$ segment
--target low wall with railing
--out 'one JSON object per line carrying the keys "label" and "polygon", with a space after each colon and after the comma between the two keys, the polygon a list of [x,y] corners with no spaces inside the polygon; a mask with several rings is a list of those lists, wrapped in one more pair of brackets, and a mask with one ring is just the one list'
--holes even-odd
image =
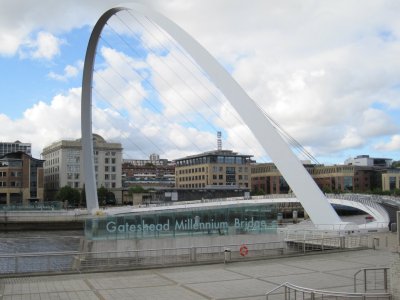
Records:
{"label": "low wall with railing", "polygon": [[[314,253],[324,253],[330,251],[345,251],[351,249],[364,249],[368,243],[368,236],[347,236],[303,241],[305,240],[294,241],[287,243],[283,241],[277,242],[241,244],[231,244],[220,246],[205,246],[174,248],[136,250],[128,251],[81,252],[35,253],[0,255],[0,276],[21,275],[36,273],[55,273],[82,272],[144,268],[174,266],[209,263],[227,263],[241,261],[272,258],[295,255],[302,255]],[[348,249],[346,245],[352,245]]]}
{"label": "low wall with railing", "polygon": [[330,300],[328,299],[341,300],[391,300],[393,296],[389,293],[358,293],[340,292],[321,290],[314,289],[297,286],[290,283],[286,282],[266,293],[266,300],[290,300],[294,299],[299,300],[310,300],[323,299]]}

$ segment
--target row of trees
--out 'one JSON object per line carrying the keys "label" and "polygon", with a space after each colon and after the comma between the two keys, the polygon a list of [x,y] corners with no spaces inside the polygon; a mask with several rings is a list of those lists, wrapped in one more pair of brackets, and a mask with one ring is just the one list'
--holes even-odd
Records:
{"label": "row of trees", "polygon": [[[85,187],[81,190],[73,188],[69,186],[64,186],[58,191],[56,195],[56,199],[63,202],[68,201],[68,206],[73,207],[86,207],[86,200]],[[114,194],[103,186],[97,189],[98,200],[100,206],[111,205],[116,205],[116,199]],[[137,186],[129,188],[128,192],[129,196],[139,193],[146,193],[149,191],[141,186]]]}
{"label": "row of trees", "polygon": [[[86,207],[86,201],[85,186],[81,191],[73,188],[69,186],[64,186],[58,191],[56,195],[56,199],[63,202],[67,201],[69,207]],[[116,205],[116,200],[114,194],[103,186],[97,189],[97,193],[100,206],[109,205]]]}

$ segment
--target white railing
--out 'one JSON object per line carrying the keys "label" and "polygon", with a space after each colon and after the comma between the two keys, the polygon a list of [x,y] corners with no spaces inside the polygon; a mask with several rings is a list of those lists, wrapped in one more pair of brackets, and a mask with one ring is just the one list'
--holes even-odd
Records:
{"label": "white railing", "polygon": [[[266,293],[266,300],[280,299],[289,300],[293,299],[300,300],[314,300],[318,299],[331,300],[384,300],[392,300],[392,297],[390,293],[358,293],[340,292],[321,290],[297,286],[290,283],[286,282]],[[284,290],[280,292],[279,290]]]}
{"label": "white railing", "polygon": [[388,274],[389,268],[385,267],[378,268],[364,268],[358,271],[354,275],[354,292],[357,292],[357,278],[360,273],[362,276],[362,285],[364,292],[371,291],[376,291],[380,290],[381,291],[388,292],[389,278]]}
{"label": "white railing", "polygon": [[167,249],[154,249],[123,251],[93,252],[67,252],[45,253],[27,253],[0,255],[0,275],[6,276],[10,274],[53,273],[94,271],[105,270],[130,269],[148,267],[172,266],[207,263],[216,263],[240,261],[295,255],[304,255],[317,252],[338,251],[343,251],[350,249],[366,247],[365,238],[352,236],[345,237],[335,237],[322,239],[293,241],[286,243],[284,241],[263,243],[256,243],[244,245],[247,250],[243,252],[243,245],[232,244],[233,245],[215,246],[191,247]]}

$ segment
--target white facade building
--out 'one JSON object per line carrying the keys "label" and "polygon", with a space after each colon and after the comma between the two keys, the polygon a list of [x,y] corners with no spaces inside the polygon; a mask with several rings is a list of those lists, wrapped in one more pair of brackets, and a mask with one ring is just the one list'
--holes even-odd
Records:
{"label": "white facade building", "polygon": [[[84,183],[83,172],[82,152],[81,139],[73,141],[63,140],[54,143],[44,148],[42,153],[42,157],[45,161],[44,166],[44,180],[46,192],[47,190],[51,196],[51,191],[55,191],[67,185],[76,188],[83,188]],[[93,134],[94,161],[95,165],[96,181],[97,187],[103,186],[108,189],[120,188],[122,185],[122,147],[120,143],[108,143],[99,135]]]}
{"label": "white facade building", "polygon": [[359,155],[354,158],[350,158],[345,160],[344,164],[347,165],[361,166],[376,167],[383,167],[387,168],[391,167],[392,163],[392,159],[386,158],[377,158],[369,157],[369,155]]}

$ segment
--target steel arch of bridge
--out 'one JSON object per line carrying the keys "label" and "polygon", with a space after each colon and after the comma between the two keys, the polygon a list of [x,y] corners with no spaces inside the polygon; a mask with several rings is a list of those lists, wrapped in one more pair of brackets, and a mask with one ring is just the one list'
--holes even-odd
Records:
{"label": "steel arch of bridge", "polygon": [[92,91],[93,71],[96,49],[101,32],[107,21],[118,12],[124,10],[131,10],[151,19],[173,37],[192,57],[196,62],[208,75],[213,82],[225,96],[252,132],[258,141],[271,158],[307,212],[314,224],[340,224],[341,220],[304,167],[257,105],[231,76],[216,60],[211,54],[187,33],[168,18],[148,7],[137,3],[131,3],[117,7],[111,8],[100,17],[93,30],[88,44],[83,71],[81,117],[83,162],[87,208],[92,213],[99,208],[96,188],[93,153],[92,128],[91,130],[92,116],[91,108],[92,100]]}

